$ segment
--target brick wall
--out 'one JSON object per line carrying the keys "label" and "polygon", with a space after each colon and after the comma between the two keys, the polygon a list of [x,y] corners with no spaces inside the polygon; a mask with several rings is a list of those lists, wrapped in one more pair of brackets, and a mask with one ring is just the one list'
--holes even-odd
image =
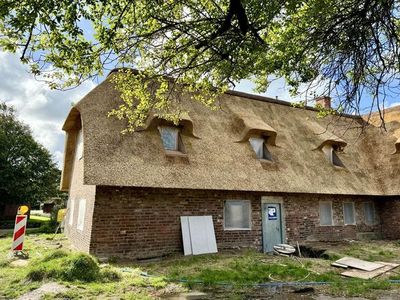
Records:
{"label": "brick wall", "polygon": [[400,197],[386,197],[381,199],[379,202],[379,209],[382,221],[382,234],[384,238],[391,239],[400,239]]}
{"label": "brick wall", "polygon": [[[262,231],[261,198],[265,193],[221,191],[133,188],[97,187],[93,218],[93,225],[90,248],[90,252],[100,257],[115,256],[134,258],[144,258],[160,256],[183,251],[179,216],[202,215],[212,215],[217,239],[218,249],[249,247],[262,250]],[[356,239],[359,233],[367,232],[379,235],[381,227],[377,218],[375,226],[365,225],[362,206],[362,202],[374,200],[370,197],[352,197],[321,195],[303,195],[279,195],[282,199],[286,222],[286,235],[288,242],[315,240],[340,240],[344,238]],[[252,226],[252,231],[225,231],[223,227],[223,213],[224,201],[230,199],[251,200]],[[319,226],[319,201],[331,200],[333,204],[333,210],[334,222],[333,226]],[[355,205],[357,225],[343,225],[343,201],[354,201]]]}
{"label": "brick wall", "polygon": [[[92,237],[90,252],[99,256],[107,256],[112,255],[139,258],[159,256],[183,251],[180,224],[180,216],[205,215],[212,215],[214,224],[216,237],[219,249],[228,248],[249,247],[261,250],[261,216],[260,201],[258,196],[245,193],[233,192],[178,190],[152,189],[123,188],[119,189],[102,187],[98,187],[94,211]],[[251,200],[252,224],[252,230],[244,231],[223,231],[223,208],[225,199],[242,199]]]}
{"label": "brick wall", "polygon": [[[321,241],[333,241],[347,239],[358,239],[364,234],[370,237],[379,237],[381,234],[381,229],[379,213],[379,209],[376,207],[376,216],[374,224],[366,224],[364,214],[363,203],[376,200],[372,197],[356,196],[313,195],[304,194],[300,195],[284,195],[284,205],[286,213],[286,231],[288,242]],[[333,226],[320,226],[319,211],[319,201],[332,201],[333,219]],[[356,225],[344,225],[343,206],[343,202],[354,202],[355,210]]]}
{"label": "brick wall", "polygon": [[[93,208],[94,208],[96,186],[83,185],[83,175],[84,157],[79,159],[75,156],[70,186],[69,189],[69,196],[67,204],[68,210],[65,221],[65,234],[70,240],[73,246],[80,251],[89,252],[90,241],[92,225]],[[78,229],[77,225],[79,210],[79,201],[82,199],[86,200],[86,208],[84,218],[83,230]],[[74,200],[74,208],[72,212],[71,208],[71,201]],[[72,213],[72,225],[69,224],[69,220]]]}

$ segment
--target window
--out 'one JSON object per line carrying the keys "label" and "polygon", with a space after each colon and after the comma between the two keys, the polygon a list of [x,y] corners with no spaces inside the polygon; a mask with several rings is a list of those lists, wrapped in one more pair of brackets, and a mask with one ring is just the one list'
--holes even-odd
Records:
{"label": "window", "polygon": [[258,159],[262,159],[272,161],[272,157],[270,153],[267,148],[266,144],[265,143],[265,139],[261,137],[251,137],[250,136],[249,141]]}
{"label": "window", "polygon": [[250,207],[251,205],[249,200],[225,200],[224,215],[224,226],[225,230],[251,230],[251,211]]}
{"label": "window", "polygon": [[160,132],[161,138],[163,145],[164,149],[168,151],[173,151],[180,152],[184,153],[183,144],[181,140],[179,128],[174,127],[170,126],[159,126],[158,128]]}
{"label": "window", "polygon": [[364,210],[364,219],[366,224],[375,224],[376,220],[375,211],[375,206],[373,202],[364,202],[363,206]]}
{"label": "window", "polygon": [[69,218],[68,223],[71,227],[73,223],[74,208],[74,206],[75,202],[74,199],[71,199],[70,201],[69,214]]}
{"label": "window", "polygon": [[356,224],[355,215],[355,211],[354,202],[346,202],[344,203],[343,204],[344,223],[346,225],[354,225]]}
{"label": "window", "polygon": [[78,133],[77,139],[76,156],[79,160],[80,159],[83,157],[83,136],[82,131],[81,129]]}
{"label": "window", "polygon": [[329,226],[333,225],[332,207],[332,203],[331,201],[327,201],[325,202],[321,202],[319,203],[319,207],[320,225],[323,226]]}
{"label": "window", "polygon": [[324,145],[322,148],[322,150],[325,154],[329,162],[333,165],[337,167],[341,167],[344,168],[344,165],[337,154],[338,151],[340,151],[340,148],[336,145]]}
{"label": "window", "polygon": [[77,221],[77,229],[83,231],[84,227],[85,212],[86,208],[86,201],[85,199],[81,199],[79,202],[78,220]]}

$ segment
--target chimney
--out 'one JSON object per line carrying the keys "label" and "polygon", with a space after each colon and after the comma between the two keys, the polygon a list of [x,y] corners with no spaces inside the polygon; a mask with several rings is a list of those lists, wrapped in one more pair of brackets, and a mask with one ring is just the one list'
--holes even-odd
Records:
{"label": "chimney", "polygon": [[331,97],[327,96],[322,96],[315,98],[315,105],[318,105],[322,107],[322,108],[329,109],[331,108]]}

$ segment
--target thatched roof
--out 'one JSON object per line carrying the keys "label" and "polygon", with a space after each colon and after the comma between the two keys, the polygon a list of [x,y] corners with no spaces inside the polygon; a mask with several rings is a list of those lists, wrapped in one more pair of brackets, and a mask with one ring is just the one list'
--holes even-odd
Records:
{"label": "thatched roof", "polygon": [[[221,110],[213,111],[194,101],[182,101],[183,110],[190,113],[182,123],[183,130],[192,134],[183,134],[182,138],[188,157],[171,157],[165,155],[157,126],[159,121],[156,116],[150,117],[144,129],[128,135],[119,134],[127,125],[122,121],[107,117],[107,112],[121,104],[119,94],[113,87],[110,77],[94,89],[74,107],[81,114],[84,136],[84,183],[90,185],[132,186],[149,187],[203,189],[306,193],[376,195],[399,194],[398,174],[400,169],[400,155],[391,155],[396,139],[390,132],[382,132],[373,126],[369,126],[364,134],[359,128],[364,121],[360,118],[349,116],[318,119],[315,110],[292,107],[289,103],[272,99],[235,92],[228,92],[220,97]],[[253,133],[268,136],[268,148],[273,158],[272,164],[259,161],[247,140]],[[329,163],[320,147],[327,143],[346,146],[339,156],[346,168],[336,168]],[[75,140],[68,135],[63,176],[64,188],[68,179]],[[69,125],[75,116],[70,114],[63,129],[68,132],[75,129]]]}

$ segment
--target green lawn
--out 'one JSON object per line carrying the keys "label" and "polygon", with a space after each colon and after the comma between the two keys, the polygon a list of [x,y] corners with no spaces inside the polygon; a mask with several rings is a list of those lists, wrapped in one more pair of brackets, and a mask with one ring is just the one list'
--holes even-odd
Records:
{"label": "green lawn", "polygon": [[42,216],[34,215],[30,215],[30,219],[28,220],[36,222],[42,222],[47,223],[45,222],[50,222],[50,217]]}
{"label": "green lawn", "polygon": [[57,282],[69,287],[68,291],[57,294],[47,295],[45,299],[95,299],[99,297],[106,298],[118,297],[120,299],[154,299],[166,293],[183,291],[184,287],[168,287],[169,283],[161,277],[147,278],[140,275],[142,271],[135,268],[125,268],[123,272],[118,266],[101,265],[92,257],[68,249],[68,243],[62,235],[57,235],[54,240],[50,240],[53,235],[49,234],[42,234],[38,235],[27,235],[25,245],[25,250],[29,255],[29,264],[25,267],[14,267],[8,253],[11,246],[11,238],[0,238],[0,298],[13,299],[41,286],[45,282]]}
{"label": "green lawn", "polygon": [[[29,256],[29,264],[25,267],[15,267],[9,256],[11,238],[0,238],[0,298],[15,298],[41,286],[44,282],[57,282],[69,288],[66,292],[47,295],[43,299],[93,299],[100,298],[137,299],[155,299],[193,288],[211,293],[220,293],[225,298],[242,299],[248,292],[253,284],[280,281],[330,281],[333,285],[316,288],[319,293],[326,293],[342,296],[366,296],[372,299],[398,287],[397,285],[387,283],[386,278],[400,279],[396,273],[389,274],[385,277],[372,280],[359,280],[344,278],[339,273],[343,270],[329,266],[332,260],[342,256],[349,255],[369,260],[400,261],[400,244],[388,242],[355,243],[329,250],[327,257],[333,259],[304,258],[298,259],[265,255],[252,251],[246,251],[187,257],[179,256],[170,257],[158,262],[142,264],[131,262],[114,262],[110,264],[100,264],[92,257],[69,249],[68,241],[62,235],[58,235],[51,241],[52,234],[27,235],[25,249]],[[260,288],[261,294],[266,291]]]}

